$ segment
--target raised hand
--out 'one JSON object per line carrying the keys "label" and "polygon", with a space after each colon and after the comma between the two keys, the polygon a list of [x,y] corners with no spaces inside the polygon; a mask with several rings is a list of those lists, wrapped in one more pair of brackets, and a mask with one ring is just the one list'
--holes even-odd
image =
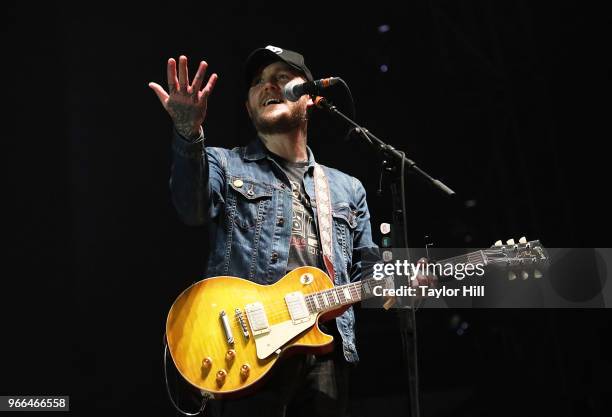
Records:
{"label": "raised hand", "polygon": [[218,78],[217,74],[212,74],[203,89],[202,85],[208,64],[204,60],[200,63],[192,84],[189,84],[187,57],[182,55],[179,58],[178,78],[177,73],[176,62],[172,57],[167,62],[168,94],[159,84],[152,82],[148,85],[153,90],[172,119],[177,130],[181,135],[187,138],[197,138],[200,133],[200,128],[206,116],[208,98],[212,92]]}

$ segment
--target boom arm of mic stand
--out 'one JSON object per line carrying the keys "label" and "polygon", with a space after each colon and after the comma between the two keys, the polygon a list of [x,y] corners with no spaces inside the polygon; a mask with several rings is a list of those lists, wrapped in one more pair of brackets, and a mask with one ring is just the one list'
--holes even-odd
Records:
{"label": "boom arm of mic stand", "polygon": [[326,111],[339,117],[347,122],[355,128],[360,137],[364,138],[377,152],[389,160],[393,161],[396,166],[400,166],[402,159],[406,167],[414,172],[418,173],[421,177],[448,196],[454,196],[455,192],[439,180],[434,178],[418,167],[414,161],[404,156],[404,153],[398,151],[378,138],[366,129],[362,127],[338,110],[337,107],[330,103],[323,97],[317,96],[314,100],[316,106]]}

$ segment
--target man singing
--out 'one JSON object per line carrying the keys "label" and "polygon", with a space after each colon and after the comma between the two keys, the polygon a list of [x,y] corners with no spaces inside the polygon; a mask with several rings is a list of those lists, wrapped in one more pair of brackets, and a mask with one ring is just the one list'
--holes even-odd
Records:
{"label": "man singing", "polygon": [[[149,84],[174,122],[173,161],[170,184],[174,204],[182,220],[189,225],[208,225],[211,250],[205,276],[233,276],[251,280],[260,284],[273,284],[294,268],[306,265],[318,267],[333,277],[335,285],[342,285],[361,278],[365,254],[377,250],[372,241],[370,219],[364,188],[359,180],[337,170],[317,164],[307,144],[308,115],[315,103],[307,94],[294,103],[285,99],[282,92],[285,85],[292,80],[313,81],[313,76],[299,53],[269,45],[251,53],[245,64],[246,109],[258,134],[247,146],[230,150],[206,146],[204,125],[208,101],[218,78],[215,73],[205,82],[206,62],[201,61],[192,83],[189,82],[187,58],[182,55],[177,62],[169,58],[167,66],[168,92],[155,82]],[[347,405],[347,364],[358,362],[355,340],[353,308],[349,308],[333,321],[327,323],[326,331],[336,337],[335,352],[321,356],[305,355],[292,357],[279,363],[269,381],[253,396],[214,404],[222,416],[283,416],[288,415],[345,416]]]}

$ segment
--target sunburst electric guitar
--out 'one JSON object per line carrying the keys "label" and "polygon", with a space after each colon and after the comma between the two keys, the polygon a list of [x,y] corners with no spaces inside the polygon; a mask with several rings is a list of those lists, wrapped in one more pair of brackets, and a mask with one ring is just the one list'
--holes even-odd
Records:
{"label": "sunburst electric guitar", "polygon": [[[352,304],[373,295],[372,287],[382,285],[380,280],[368,279],[336,287],[327,274],[316,267],[299,267],[272,285],[260,285],[247,280],[226,276],[207,278],[192,285],[179,296],[171,307],[166,324],[166,338],[172,359],[181,375],[192,385],[217,397],[241,396],[261,382],[280,357],[292,352],[306,351],[325,354],[333,349],[333,337],[322,332],[317,323],[336,317]],[[528,266],[535,266],[547,262],[547,254],[538,241],[527,242],[523,237],[518,244],[499,244],[488,249],[437,262],[442,263],[477,262],[486,265],[503,265],[524,275]]]}

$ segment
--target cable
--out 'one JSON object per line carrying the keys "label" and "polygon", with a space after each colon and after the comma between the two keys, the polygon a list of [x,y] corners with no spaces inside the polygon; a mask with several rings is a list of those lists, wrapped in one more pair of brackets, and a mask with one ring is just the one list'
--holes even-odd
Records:
{"label": "cable", "polygon": [[167,342],[166,338],[164,336],[164,358],[163,362],[164,368],[164,375],[166,386],[167,393],[170,400],[172,404],[177,411],[183,415],[191,417],[201,414],[204,410],[209,399],[213,398],[210,394],[206,393],[202,393],[203,397],[201,406],[199,410],[195,413],[191,413],[183,411],[176,403],[172,397],[170,390],[168,381],[167,368],[167,353],[168,349]]}
{"label": "cable", "polygon": [[[350,89],[348,85],[343,79],[338,77],[338,80],[343,87],[347,94],[350,102],[351,119],[356,121],[356,108],[352,94]],[[350,128],[345,136],[345,141],[348,141],[349,138],[353,132],[354,128]]]}
{"label": "cable", "polygon": [[342,85],[347,93],[350,100],[352,119],[356,121],[356,108],[351,91],[348,85],[342,78],[338,78],[338,80]]}

